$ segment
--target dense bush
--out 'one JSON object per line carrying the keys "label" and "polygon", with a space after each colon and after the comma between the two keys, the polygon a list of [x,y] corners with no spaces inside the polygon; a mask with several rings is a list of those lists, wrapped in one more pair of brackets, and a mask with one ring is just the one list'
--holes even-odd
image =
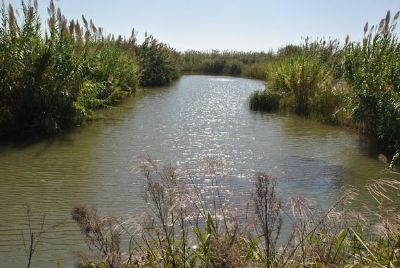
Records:
{"label": "dense bush", "polygon": [[147,36],[144,42],[140,45],[138,49],[140,70],[140,84],[145,87],[150,86],[159,86],[169,84],[172,80],[177,78],[179,73],[178,59],[178,55],[175,51],[165,44],[160,42],[152,36]]}
{"label": "dense bush", "polygon": [[382,20],[378,27],[369,29],[367,24],[364,31],[365,35],[362,43],[350,43],[345,46],[345,77],[354,90],[357,100],[357,104],[355,108],[355,119],[364,123],[367,132],[375,136],[383,142],[387,144],[391,144],[398,148],[400,145],[400,43],[395,31],[396,22],[399,16],[398,12],[392,21],[390,13],[388,12],[386,18]]}
{"label": "dense bush", "polygon": [[65,127],[74,123],[77,119],[74,104],[79,92],[80,85],[83,80],[83,70],[81,61],[74,54],[73,42],[64,27],[64,22],[60,16],[57,21],[53,16],[49,21],[50,32],[43,38],[40,28],[41,26],[38,14],[37,7],[24,4],[22,24],[18,24],[13,8],[10,4],[7,12],[3,6],[1,13],[2,23],[0,33],[0,51],[0,136],[9,134],[26,135],[45,135],[59,132]]}
{"label": "dense bush", "polygon": [[309,114],[310,110],[310,105],[311,99],[315,96],[316,92],[322,90],[330,80],[330,72],[320,63],[319,59],[316,59],[312,56],[302,55],[289,59],[289,60],[275,66],[274,70],[268,74],[269,86],[273,91],[282,92],[287,95],[293,95],[295,99],[295,105],[294,109],[297,114]]}
{"label": "dense bush", "polygon": [[140,83],[144,86],[167,84],[178,76],[178,53],[149,36],[142,45],[137,44],[134,32],[130,39],[111,36],[104,36],[102,28],[96,27],[93,22],[82,16],[82,25],[74,20],[68,22],[51,0],[49,10],[49,18],[46,22],[46,32],[41,32],[44,27],[38,15],[38,2],[22,1],[22,20],[17,19],[12,4],[6,9],[4,4],[1,9],[0,42],[0,137],[36,137],[56,134],[70,126],[78,124],[91,117],[94,109],[111,105],[136,91]]}
{"label": "dense bush", "polygon": [[250,108],[254,110],[260,110],[268,112],[273,112],[279,110],[279,103],[281,98],[280,94],[269,90],[266,90],[262,91],[254,91],[250,97]]}

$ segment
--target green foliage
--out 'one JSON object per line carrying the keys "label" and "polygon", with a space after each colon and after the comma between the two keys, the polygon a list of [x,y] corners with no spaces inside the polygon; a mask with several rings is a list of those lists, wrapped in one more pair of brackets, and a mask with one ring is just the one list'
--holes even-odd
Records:
{"label": "green foliage", "polygon": [[393,145],[398,148],[400,145],[400,51],[400,43],[395,31],[395,25],[400,13],[397,13],[392,21],[389,11],[384,19],[383,19],[378,27],[369,29],[367,24],[364,32],[365,36],[362,43],[348,43],[344,49],[345,53],[345,78],[351,85],[357,98],[357,104],[355,108],[355,119],[365,124],[366,131],[379,139],[384,143]]}
{"label": "green foliage", "polygon": [[[380,25],[369,28],[367,23],[364,29],[364,38],[362,42],[349,42],[347,37],[345,44],[341,46],[338,41],[326,41],[322,39],[311,43],[307,37],[303,45],[299,46],[289,45],[278,50],[264,65],[264,71],[269,91],[275,92],[280,95],[279,110],[287,110],[314,118],[321,121],[340,124],[360,129],[379,140],[393,154],[400,146],[400,44],[395,27],[400,14],[398,12],[392,20],[389,11],[385,18],[381,20]],[[269,93],[254,93],[251,97],[251,109],[271,110],[271,99],[266,97]]]}
{"label": "green foliage", "polygon": [[[40,23],[37,8],[30,5],[23,4],[23,18],[20,26],[15,17],[13,7],[9,5],[7,17],[4,7],[1,12],[2,22],[1,29],[0,64],[1,68],[0,73],[0,137],[7,134],[30,135],[46,135],[56,133],[65,127],[74,123],[76,112],[73,105],[78,93],[79,87],[82,80],[81,65],[78,59],[73,56],[73,46],[64,29],[56,26],[55,20],[50,24],[52,28],[51,35],[43,39],[40,30]],[[62,24],[61,17],[57,24]]]}
{"label": "green foliage", "polygon": [[243,77],[248,77],[263,80],[265,80],[267,72],[266,64],[264,63],[253,63],[255,64],[247,65],[243,65],[241,75],[245,76]]}
{"label": "green foliage", "polygon": [[148,36],[139,48],[140,81],[140,84],[145,87],[152,86],[159,86],[163,85],[168,84],[173,80],[177,78],[179,74],[178,63],[178,54],[172,49],[165,44],[160,42],[152,36]]}
{"label": "green foliage", "polygon": [[264,65],[266,61],[272,57],[272,53],[257,52],[259,53],[252,52],[226,51],[221,52],[217,50],[213,50],[210,52],[188,51],[183,53],[181,63],[183,71],[190,72],[196,72],[209,74],[226,75],[243,76],[260,79],[265,79],[265,70]]}
{"label": "green foliage", "polygon": [[92,79],[99,82],[103,82],[106,81],[114,87],[119,87],[128,93],[134,93],[138,86],[138,68],[132,55],[125,49],[120,44],[116,43],[117,44],[105,44],[100,46],[93,55],[91,60],[92,68]]}
{"label": "green foliage", "polygon": [[296,113],[308,115],[310,111],[310,105],[311,99],[316,95],[316,91],[321,91],[330,78],[330,74],[328,70],[324,68],[320,61],[312,56],[300,55],[302,56],[297,56],[275,66],[274,71],[268,75],[269,81],[270,81],[269,86],[273,91],[282,92],[287,95],[293,95],[295,98],[295,105],[294,109]]}
{"label": "green foliage", "polygon": [[82,25],[74,20],[68,22],[51,0],[48,10],[49,16],[47,21],[46,32],[42,32],[43,26],[38,14],[37,2],[22,1],[22,20],[17,19],[12,5],[7,8],[3,4],[0,13],[0,137],[22,138],[45,136],[56,134],[71,126],[79,124],[86,119],[90,119],[94,110],[114,104],[136,91],[141,81],[143,85],[165,85],[178,76],[177,61],[177,54],[167,46],[150,37],[138,48],[134,32],[130,39],[103,35],[103,29],[95,26],[93,22],[82,16]]}
{"label": "green foliage", "polygon": [[317,91],[313,97],[310,102],[310,116],[320,121],[328,123],[336,123],[344,125],[348,125],[349,120],[351,120],[351,116],[350,112],[352,105],[352,100],[354,99],[354,95],[351,91],[346,83],[342,81],[336,83],[330,87],[321,89]]}
{"label": "green foliage", "polygon": [[253,110],[259,110],[269,112],[279,111],[279,103],[281,98],[280,94],[269,90],[266,90],[262,91],[254,91],[250,97],[250,108]]}

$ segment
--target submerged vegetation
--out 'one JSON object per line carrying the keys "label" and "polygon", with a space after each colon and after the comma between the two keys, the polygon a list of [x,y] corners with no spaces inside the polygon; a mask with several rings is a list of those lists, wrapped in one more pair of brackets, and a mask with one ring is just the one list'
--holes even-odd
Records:
{"label": "submerged vegetation", "polygon": [[[263,92],[255,92],[250,98],[250,107],[255,110],[275,111],[280,110],[287,110],[326,122],[344,125],[359,129],[363,132],[375,137],[393,153],[400,147],[400,90],[399,85],[400,63],[400,43],[396,30],[399,12],[392,19],[389,11],[379,25],[370,27],[366,24],[364,30],[364,39],[360,42],[350,42],[348,37],[343,45],[336,41],[327,41],[323,40],[312,42],[308,40],[302,45],[295,48],[291,46],[287,47],[285,53],[277,53],[272,60],[266,64],[266,80],[269,87]],[[279,105],[275,104],[279,99]]]}
{"label": "submerged vegetation", "polygon": [[52,0],[48,9],[49,17],[44,23],[39,16],[37,2],[23,1],[20,20],[11,4],[6,8],[3,1],[0,13],[0,137],[30,137],[45,136],[58,133],[70,126],[80,124],[91,116],[94,109],[108,106],[135,92],[139,85],[148,86],[167,84],[177,77],[178,71],[176,52],[150,35],[142,44],[137,44],[134,31],[129,39],[110,35],[106,36],[102,28],[95,26],[93,22],[82,16],[82,26],[78,20],[68,21],[56,7]]}
{"label": "submerged vegetation", "polygon": [[[194,178],[180,175],[172,166],[160,170],[152,161],[148,161],[144,169],[146,180],[146,201],[149,209],[143,216],[128,216],[121,219],[99,216],[95,209],[82,206],[74,208],[72,215],[86,238],[92,254],[84,255],[82,267],[273,267],[398,267],[400,263],[400,219],[397,213],[393,213],[388,191],[394,193],[400,190],[400,183],[394,179],[386,178],[369,181],[366,186],[371,195],[379,204],[379,209],[366,207],[356,212],[348,208],[350,203],[357,197],[357,191],[348,186],[329,209],[321,210],[317,209],[311,200],[301,197],[295,197],[283,201],[276,192],[278,181],[264,174],[256,174],[252,196],[248,203],[238,209],[227,201],[223,188],[218,185],[218,174],[206,170],[206,176],[211,182],[208,192],[193,185]],[[126,234],[129,238],[129,243],[125,252],[120,242]],[[377,214],[376,218],[372,219],[370,214]]]}

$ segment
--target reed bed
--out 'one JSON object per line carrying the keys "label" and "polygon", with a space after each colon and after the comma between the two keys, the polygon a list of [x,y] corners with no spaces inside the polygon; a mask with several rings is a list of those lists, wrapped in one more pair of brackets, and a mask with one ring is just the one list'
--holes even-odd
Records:
{"label": "reed bed", "polygon": [[135,31],[130,38],[103,34],[104,30],[83,16],[81,20],[67,20],[60,10],[56,8],[53,1],[50,2],[47,21],[39,18],[37,1],[22,1],[22,12],[19,19],[11,3],[7,8],[3,1],[0,12],[0,138],[29,138],[57,134],[71,126],[80,124],[91,117],[95,109],[111,105],[136,91],[139,85],[152,86],[166,84],[176,78],[179,73],[176,52],[152,36],[148,36],[142,44],[137,43]]}
{"label": "reed bed", "polygon": [[366,24],[364,28],[364,39],[359,42],[351,42],[348,37],[343,44],[336,40],[323,40],[311,41],[307,38],[303,45],[297,46],[290,45],[279,50],[270,61],[266,63],[266,74],[267,88],[264,93],[253,94],[250,98],[250,107],[255,110],[276,111],[275,102],[269,107],[270,98],[264,98],[265,102],[261,102],[259,96],[265,96],[280,95],[279,110],[288,111],[318,119],[325,122],[339,124],[358,129],[362,132],[376,138],[393,154],[400,147],[400,108],[400,91],[398,82],[400,73],[399,56],[400,45],[396,25],[399,18],[399,12],[392,18],[389,11],[385,18],[377,25],[370,27]]}

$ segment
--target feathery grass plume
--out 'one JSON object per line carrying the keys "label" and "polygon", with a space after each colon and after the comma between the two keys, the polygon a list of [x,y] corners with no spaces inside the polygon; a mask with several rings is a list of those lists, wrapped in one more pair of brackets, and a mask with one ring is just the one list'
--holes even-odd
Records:
{"label": "feathery grass plume", "polygon": [[11,36],[11,38],[16,38],[17,35],[19,31],[19,29],[15,15],[13,6],[10,4],[9,3],[8,12],[8,22],[9,32]]}
{"label": "feathery grass plume", "polygon": [[92,252],[101,254],[93,257],[99,258],[102,262],[106,263],[108,268],[116,268],[121,267],[121,259],[120,242],[121,230],[114,218],[110,217],[104,217],[98,216],[97,212],[95,209],[84,206],[78,206],[72,212],[72,218],[79,226],[83,235],[85,236],[87,245]]}
{"label": "feathery grass plume", "polygon": [[380,179],[375,179],[368,182],[366,186],[367,189],[372,197],[377,201],[379,205],[383,205],[384,201],[388,201],[393,202],[393,197],[390,196],[391,192],[394,192],[400,190],[400,181],[399,181],[395,179],[385,178],[378,178]]}
{"label": "feathery grass plume", "polygon": [[386,33],[389,31],[389,28],[391,20],[391,16],[390,9],[389,12],[388,10],[384,21],[383,32]]}
{"label": "feathery grass plume", "polygon": [[59,133],[69,126],[79,124],[84,120],[90,118],[93,109],[110,105],[133,93],[138,86],[138,62],[135,53],[136,45],[126,45],[124,39],[120,45],[111,40],[104,44],[100,39],[97,27],[92,22],[90,31],[83,32],[78,21],[73,20],[69,22],[51,0],[48,10],[47,30],[42,34],[41,21],[38,14],[37,2],[23,1],[22,6],[23,13],[21,20],[17,20],[12,5],[7,8],[2,4],[0,34],[1,42],[8,46],[0,46],[0,54],[8,57],[1,57],[2,75],[0,81],[0,137],[32,137],[52,135]]}
{"label": "feathery grass plume", "polygon": [[282,226],[282,210],[281,212],[282,205],[280,200],[276,195],[276,182],[272,178],[265,174],[258,174],[256,177],[255,188],[256,190],[254,200],[255,208],[255,212],[258,218],[259,224],[257,225],[259,228],[259,233],[264,241],[264,252],[266,260],[266,267],[274,267],[275,265],[276,244],[279,237]]}
{"label": "feathery grass plume", "polygon": [[[394,153],[399,148],[400,144],[399,136],[396,134],[400,129],[400,125],[398,120],[392,120],[398,117],[400,111],[397,105],[400,96],[398,76],[400,66],[398,65],[400,52],[399,40],[394,30],[395,19],[391,20],[390,10],[385,18],[381,20],[377,31],[370,30],[368,37],[364,39],[362,43],[354,43],[344,48],[344,77],[354,92],[354,113],[353,120],[365,126],[364,131],[373,136],[379,139],[381,143],[387,146],[390,153]],[[397,21],[399,16],[395,16]]]}
{"label": "feathery grass plume", "polygon": [[[358,194],[352,186],[344,187],[337,199],[330,207],[322,211],[318,210],[312,200],[300,196],[289,199],[287,205],[283,204],[276,191],[276,181],[264,173],[256,174],[254,187],[252,207],[256,221],[246,217],[244,223],[235,210],[229,210],[218,184],[211,184],[211,200],[195,184],[190,175],[185,175],[171,166],[160,168],[155,161],[147,158],[142,165],[146,184],[146,200],[148,207],[146,214],[137,219],[130,217],[126,220],[112,220],[116,225],[113,230],[125,231],[130,238],[128,251],[119,250],[120,267],[287,267],[302,267],[307,266],[328,267],[343,267],[353,265],[357,267],[396,267],[399,263],[399,251],[400,247],[399,234],[400,219],[388,203],[385,211],[374,208],[352,211],[347,207]],[[102,232],[102,218],[87,210],[75,209],[74,215],[84,232],[90,234],[88,241],[92,246],[106,243],[103,238],[108,238],[108,242],[112,241],[109,231]],[[100,256],[91,262],[108,267],[114,267],[104,261],[110,254],[101,253],[101,246],[97,246]],[[280,232],[285,220],[291,223],[287,240],[280,238]],[[205,173],[217,180],[219,172],[214,173],[216,162],[210,162]],[[371,214],[378,216],[378,222],[371,219]],[[384,179],[381,186],[389,182]],[[393,190],[400,191],[397,185]]]}

